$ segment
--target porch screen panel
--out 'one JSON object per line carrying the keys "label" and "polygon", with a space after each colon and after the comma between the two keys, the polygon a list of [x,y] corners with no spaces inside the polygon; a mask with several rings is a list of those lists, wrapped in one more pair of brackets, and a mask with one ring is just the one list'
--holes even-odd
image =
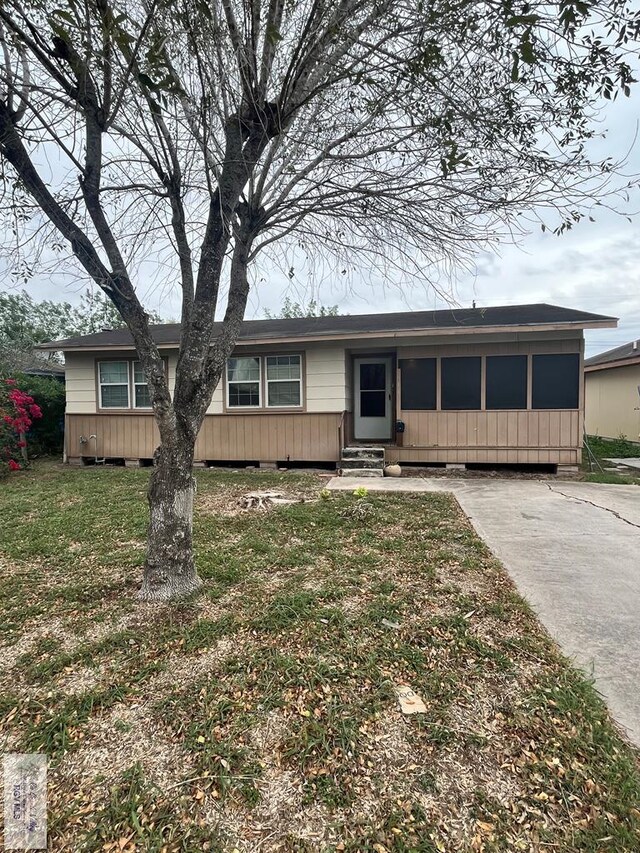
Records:
{"label": "porch screen panel", "polygon": [[481,406],[481,357],[463,357],[446,357],[441,359],[441,409],[446,410],[479,410]]}
{"label": "porch screen panel", "polygon": [[436,358],[423,358],[421,359],[404,359],[400,361],[401,375],[401,409],[406,411],[411,410],[436,410]]}
{"label": "porch screen panel", "polygon": [[506,356],[486,356],[486,409],[490,410],[503,409],[527,409],[527,355],[508,355]]}
{"label": "porch screen panel", "polygon": [[577,409],[579,405],[580,357],[578,353],[534,355],[532,359],[532,408],[537,409]]}

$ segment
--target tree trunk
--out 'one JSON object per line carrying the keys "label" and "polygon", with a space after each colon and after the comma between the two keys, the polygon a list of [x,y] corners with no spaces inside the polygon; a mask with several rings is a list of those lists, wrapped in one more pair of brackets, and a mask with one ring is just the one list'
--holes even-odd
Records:
{"label": "tree trunk", "polygon": [[183,598],[197,590],[203,584],[195,569],[192,538],[195,480],[192,473],[194,450],[193,442],[183,438],[170,448],[161,444],[156,453],[148,490],[148,499],[150,510],[147,549],[143,583],[138,596],[141,600],[165,601]]}

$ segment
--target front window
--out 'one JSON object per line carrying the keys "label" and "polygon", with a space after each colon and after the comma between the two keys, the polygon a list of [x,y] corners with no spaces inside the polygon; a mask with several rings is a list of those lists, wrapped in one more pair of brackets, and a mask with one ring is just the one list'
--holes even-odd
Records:
{"label": "front window", "polygon": [[280,355],[276,356],[266,356],[267,406],[272,407],[300,407],[302,403],[301,378],[301,355]]}
{"label": "front window", "polygon": [[151,397],[142,365],[139,361],[133,363],[133,372],[134,404],[135,408],[152,408]]}
{"label": "front window", "polygon": [[129,361],[110,361],[99,363],[100,402],[102,408],[129,408]]}
{"label": "front window", "polygon": [[227,399],[229,407],[259,407],[261,403],[260,387],[261,383],[261,366],[259,357],[235,357],[229,359],[227,365]]}

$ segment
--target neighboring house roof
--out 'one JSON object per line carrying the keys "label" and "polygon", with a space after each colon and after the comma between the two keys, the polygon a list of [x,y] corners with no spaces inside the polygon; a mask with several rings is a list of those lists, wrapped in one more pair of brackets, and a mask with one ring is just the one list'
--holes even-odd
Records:
{"label": "neighboring house roof", "polygon": [[589,358],[585,360],[585,371],[590,371],[620,367],[636,363],[640,363],[640,341],[635,340]]}
{"label": "neighboring house roof", "polygon": [[57,378],[64,382],[65,374],[64,365],[41,353],[29,350],[25,351],[21,350],[14,345],[10,347],[6,344],[0,347],[0,363],[6,372],[16,373],[53,378]]}
{"label": "neighboring house roof", "polygon": [[24,369],[20,371],[27,375],[58,379],[64,382],[65,376],[65,369],[63,365],[56,365],[58,366],[46,367],[33,367]]}
{"label": "neighboring house roof", "polygon": [[[617,326],[617,318],[544,304],[525,305],[462,309],[454,309],[393,313],[243,321],[238,339],[239,343],[278,342],[289,340],[315,340],[357,337],[386,337],[405,336],[411,333],[449,334],[464,331],[491,331],[502,327],[548,328],[596,328]],[[130,348],[134,345],[128,329],[116,329],[44,344],[40,348],[58,350]],[[152,327],[154,339],[159,346],[178,346],[180,337],[180,324],[165,324]],[[222,329],[222,323],[215,323],[214,336]]]}

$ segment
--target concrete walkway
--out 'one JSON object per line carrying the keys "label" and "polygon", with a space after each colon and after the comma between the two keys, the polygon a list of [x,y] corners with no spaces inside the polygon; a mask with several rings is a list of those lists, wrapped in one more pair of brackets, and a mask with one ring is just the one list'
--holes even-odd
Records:
{"label": "concrete walkway", "polygon": [[608,702],[613,715],[636,744],[640,746],[640,487],[606,485],[550,480],[467,480],[414,478],[384,479],[332,478],[329,489],[353,491],[360,484],[372,491],[399,492],[452,492],[476,529],[510,573],[521,591],[564,652],[595,679],[596,687]]}
{"label": "concrete walkway", "polygon": [[624,466],[635,469],[640,470],[640,458],[633,457],[631,458],[611,458],[609,461],[613,463],[617,466]]}

